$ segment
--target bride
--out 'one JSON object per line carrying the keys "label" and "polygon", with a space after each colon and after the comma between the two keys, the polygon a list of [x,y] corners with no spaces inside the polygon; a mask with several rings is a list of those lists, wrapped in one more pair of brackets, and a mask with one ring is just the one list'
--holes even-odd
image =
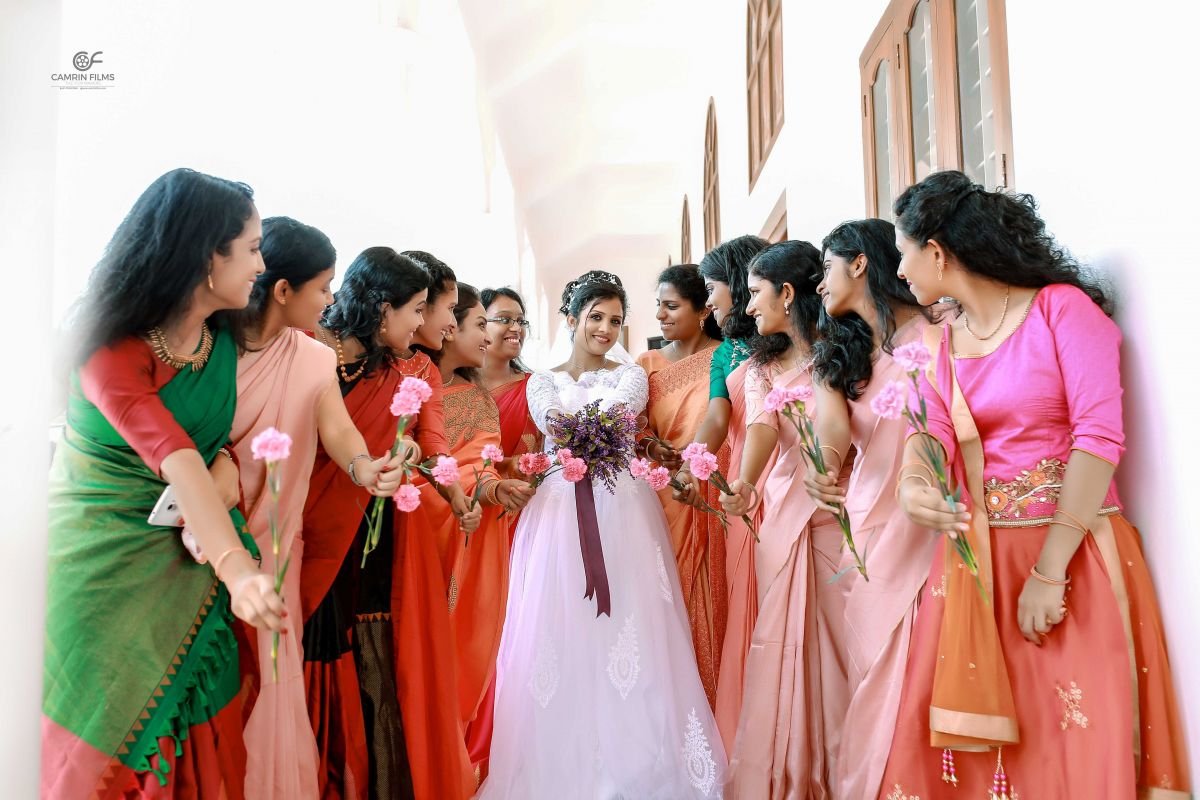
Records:
{"label": "bride", "polygon": [[[575,488],[558,472],[547,479],[522,514],[515,536],[507,613],[498,660],[495,723],[488,776],[478,798],[586,798],[600,800],[656,798],[720,798],[726,762],[698,674],[663,511],[649,485],[624,474],[612,495],[597,481],[594,498],[611,613],[604,614],[604,591],[585,599],[586,578],[577,519]],[[603,408],[620,403],[639,415],[645,409],[649,384],[642,367],[609,360],[626,313],[626,296],[616,275],[593,270],[565,287],[561,312],[566,314],[573,344],[571,358],[554,370],[534,373],[527,386],[532,419],[547,436],[546,451],[555,449],[549,428],[557,415],[574,413],[597,399]]]}

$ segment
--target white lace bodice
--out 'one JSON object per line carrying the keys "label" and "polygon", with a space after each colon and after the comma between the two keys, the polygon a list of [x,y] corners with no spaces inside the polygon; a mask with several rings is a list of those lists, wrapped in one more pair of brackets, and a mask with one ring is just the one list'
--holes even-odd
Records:
{"label": "white lace bodice", "polygon": [[527,395],[531,417],[539,430],[548,435],[547,422],[552,413],[574,414],[589,403],[599,400],[603,410],[620,403],[639,416],[644,412],[648,399],[648,379],[644,370],[637,364],[624,364],[610,370],[584,372],[576,382],[567,372],[540,371],[533,374],[527,385]]}

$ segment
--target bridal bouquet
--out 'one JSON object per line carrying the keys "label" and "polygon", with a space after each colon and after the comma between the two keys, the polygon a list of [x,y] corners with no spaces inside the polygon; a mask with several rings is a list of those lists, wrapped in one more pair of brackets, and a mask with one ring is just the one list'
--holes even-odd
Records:
{"label": "bridal bouquet", "polygon": [[568,458],[579,459],[586,465],[587,476],[604,485],[610,493],[614,493],[617,478],[629,468],[633,455],[635,438],[640,429],[636,415],[620,404],[601,411],[599,400],[588,404],[575,414],[558,416],[550,425],[556,448],[568,450]]}
{"label": "bridal bouquet", "polygon": [[[821,475],[828,475],[829,471],[824,459],[821,445],[815,431],[812,419],[806,414],[805,406],[814,397],[811,386],[801,385],[793,387],[780,387],[771,390],[764,400],[763,407],[766,412],[779,412],[794,426],[798,433],[802,450],[807,459]],[[865,580],[869,581],[864,561],[857,551],[854,541],[848,514],[843,505],[836,514],[844,543],[854,559],[854,566]],[[834,576],[833,581],[843,575],[845,570]]]}
{"label": "bridal bouquet", "polygon": [[[927,406],[918,381],[918,374],[929,365],[933,355],[921,342],[911,342],[895,349],[892,357],[906,373],[910,382],[896,381],[884,386],[871,403],[872,410],[881,418],[896,419],[903,415],[914,430],[925,435],[918,438],[922,459],[937,481],[937,489],[952,510],[961,500],[961,487],[950,488],[950,477],[943,450],[929,429]],[[948,535],[962,563],[976,579],[977,586],[986,599],[986,592],[978,576],[979,564],[968,539],[951,530]],[[908,405],[909,382],[918,398],[919,408],[915,412]]]}

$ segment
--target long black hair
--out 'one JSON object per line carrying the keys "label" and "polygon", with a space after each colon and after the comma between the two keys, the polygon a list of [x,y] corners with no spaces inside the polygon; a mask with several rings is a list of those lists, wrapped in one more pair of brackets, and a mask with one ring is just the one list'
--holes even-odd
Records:
{"label": "long black hair", "polygon": [[750,300],[747,278],[749,262],[769,245],[766,240],[754,235],[743,235],[718,245],[704,255],[699,264],[699,270],[704,279],[726,283],[729,287],[734,305],[722,326],[723,337],[730,339],[748,339],[756,334],[755,320],[745,312]]}
{"label": "long black hair", "polygon": [[[920,311],[929,320],[930,312],[919,304],[907,283],[898,277],[900,255],[895,243],[895,229],[892,223],[882,219],[870,218],[845,222],[833,229],[822,241],[822,253],[831,253],[849,261],[865,255],[867,261],[866,274],[867,292],[873,306],[884,352],[893,353],[896,328],[894,307],[898,306]],[[858,399],[872,374],[874,341],[871,325],[853,312],[822,325],[823,336],[815,345],[814,371],[825,384],[838,390],[850,399]]]}
{"label": "long black hair", "polygon": [[1018,287],[1036,288],[1057,283],[1072,285],[1082,290],[1107,314],[1114,312],[1112,299],[1095,275],[1082,269],[1076,260],[1046,230],[1045,223],[1037,212],[1037,203],[1032,195],[987,190],[958,171],[941,171],[933,174],[905,190],[893,204],[897,226],[907,237],[923,247],[932,239],[937,241],[971,273]]}
{"label": "long black hair", "polygon": [[77,362],[82,364],[97,350],[131,336],[140,335],[181,316],[190,305],[195,289],[207,280],[213,254],[229,255],[232,241],[243,233],[246,222],[254,213],[253,190],[245,184],[212,176],[181,167],[161,175],[142,193],[118,227],[89,278],[88,285],[74,312],[78,343]]}
{"label": "long black hair", "polygon": [[[458,282],[458,301],[454,308],[455,321],[460,331],[468,310],[478,305],[482,304],[481,295],[474,287],[466,283]],[[460,367],[455,369],[455,374],[471,382],[476,382],[478,375],[478,369],[468,367]],[[439,364],[444,353],[444,348],[430,353],[430,358],[435,364]]]}
{"label": "long black hair", "polygon": [[395,309],[403,306],[421,291],[429,288],[429,273],[411,259],[386,246],[370,247],[360,253],[348,267],[341,285],[335,295],[334,304],[328,307],[323,316],[323,324],[342,338],[353,336],[361,343],[366,352],[365,374],[369,375],[381,366],[390,365],[395,359],[391,349],[375,341],[382,318],[382,306],[386,303]]}
{"label": "long black hair", "polygon": [[[667,284],[674,288],[688,302],[698,314],[706,309],[707,295],[704,278],[695,264],[681,264],[670,266],[661,272],[657,279],[657,285]],[[722,338],[720,325],[716,322],[714,315],[708,313],[703,322],[703,332],[711,339],[718,340]]]}
{"label": "long black hair", "polygon": [[560,311],[564,316],[573,316],[578,320],[585,309],[590,307],[599,301],[614,298],[620,300],[623,315],[627,313],[627,296],[619,277],[612,273],[600,270],[592,270],[568,283],[562,292]]}
{"label": "long black hair", "polygon": [[266,270],[257,278],[247,308],[232,315],[232,326],[240,348],[245,351],[248,332],[260,325],[276,283],[285,279],[294,291],[335,265],[336,251],[327,235],[318,229],[286,216],[275,216],[263,220],[263,238],[260,250]]}
{"label": "long black hair", "polygon": [[[407,250],[400,254],[411,259],[428,272],[430,279],[428,301],[431,305],[443,294],[447,293],[458,282],[455,273],[448,265],[428,252],[416,250]],[[426,348],[425,352],[432,352]]]}
{"label": "long black hair", "polygon": [[[821,300],[814,290],[822,275],[821,253],[808,241],[789,240],[770,245],[764,249],[751,261],[748,272],[749,276],[764,279],[770,282],[777,292],[790,283],[795,293],[789,314],[794,333],[810,348],[817,339],[821,313]],[[762,365],[775,360],[792,346],[792,339],[786,332],[767,335],[756,334],[751,341],[752,358],[756,364]]]}
{"label": "long black hair", "polygon": [[[498,299],[502,297],[516,302],[521,309],[522,313],[526,313],[526,307],[522,297],[516,290],[509,287],[500,287],[498,288],[485,288],[480,293],[480,301],[486,310]],[[510,368],[516,375],[531,372],[519,357],[510,361]]]}

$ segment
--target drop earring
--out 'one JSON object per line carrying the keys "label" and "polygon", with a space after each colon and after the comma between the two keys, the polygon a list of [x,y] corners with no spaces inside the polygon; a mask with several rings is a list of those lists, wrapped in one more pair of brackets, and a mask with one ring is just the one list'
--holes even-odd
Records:
{"label": "drop earring", "polygon": [[939,282],[943,280],[943,265],[940,259],[936,262],[937,278]]}
{"label": "drop earring", "polygon": [[211,291],[215,290],[212,274],[211,270],[209,270],[207,278],[207,283],[210,290]]}
{"label": "drop earring", "polygon": [[386,322],[381,321],[379,330],[378,332],[381,337],[387,332]]}
{"label": "drop earring", "polygon": [[790,304],[786,302],[785,302],[784,306],[785,310],[785,315],[790,315]]}

